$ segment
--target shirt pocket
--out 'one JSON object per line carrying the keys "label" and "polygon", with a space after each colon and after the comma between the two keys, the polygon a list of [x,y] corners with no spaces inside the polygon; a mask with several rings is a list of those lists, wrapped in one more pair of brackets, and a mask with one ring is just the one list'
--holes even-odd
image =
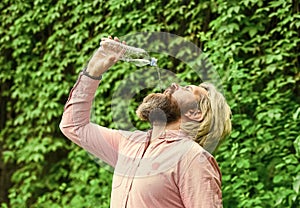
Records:
{"label": "shirt pocket", "polygon": [[116,174],[114,174],[112,183],[112,187],[113,189],[117,189],[117,188],[121,187],[124,177]]}

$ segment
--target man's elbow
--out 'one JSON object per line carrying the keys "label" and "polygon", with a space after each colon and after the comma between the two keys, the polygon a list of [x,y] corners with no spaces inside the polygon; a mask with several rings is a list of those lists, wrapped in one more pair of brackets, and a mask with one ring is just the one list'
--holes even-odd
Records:
{"label": "man's elbow", "polygon": [[61,120],[60,125],[59,123],[59,127],[62,133],[68,138],[72,135],[74,130],[72,129],[74,129],[71,125],[67,125],[64,121],[65,120]]}
{"label": "man's elbow", "polygon": [[78,133],[75,128],[74,125],[69,124],[63,119],[62,119],[59,125],[59,127],[64,136],[65,136],[73,142],[77,144],[77,145],[81,145],[80,144]]}

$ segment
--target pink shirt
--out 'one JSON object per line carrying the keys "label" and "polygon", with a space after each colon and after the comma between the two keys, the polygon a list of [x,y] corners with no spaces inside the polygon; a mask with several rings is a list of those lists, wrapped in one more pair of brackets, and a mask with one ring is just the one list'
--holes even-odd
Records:
{"label": "pink shirt", "polygon": [[93,98],[100,82],[81,74],[70,94],[69,98],[66,104],[60,127],[62,131],[68,138],[94,155],[110,165],[114,168],[114,172],[111,197],[111,207],[114,208],[183,208],[203,208],[222,207],[221,178],[221,174],[218,166],[212,155],[211,155],[180,130],[168,131],[164,133],[157,139],[148,144],[151,136],[151,129],[147,132],[137,131],[133,132],[109,129],[90,122],[90,112]]}

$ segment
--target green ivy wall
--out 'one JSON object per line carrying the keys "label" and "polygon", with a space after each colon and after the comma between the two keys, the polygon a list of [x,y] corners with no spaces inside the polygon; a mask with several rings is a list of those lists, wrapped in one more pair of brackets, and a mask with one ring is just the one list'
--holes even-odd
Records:
{"label": "green ivy wall", "polygon": [[[58,127],[68,93],[75,82],[80,71],[99,44],[101,38],[109,34],[120,37],[137,32],[166,32],[180,36],[200,47],[221,77],[224,93],[232,108],[233,118],[233,132],[215,154],[223,175],[223,199],[224,207],[258,208],[275,207],[300,207],[300,130],[300,4],[299,0],[278,0],[274,1],[252,0],[227,1],[223,0],[204,1],[169,0],[171,1],[135,0],[116,1],[50,0],[13,1],[2,0],[0,4],[1,15],[0,28],[0,80],[1,84],[0,117],[0,199],[1,207],[17,207],[109,207],[110,188],[112,172],[106,167],[97,163],[83,150],[74,145],[62,135]],[[113,127],[111,107],[111,89],[117,88],[128,74],[129,64],[118,63],[105,76],[98,93],[106,96],[94,102],[100,107],[95,108],[95,120],[102,125]],[[171,58],[163,58],[162,67],[168,68],[186,81],[192,83],[198,81],[183,64]],[[133,118],[137,127],[144,130],[148,126],[140,122]],[[134,102],[129,110],[134,112]]]}

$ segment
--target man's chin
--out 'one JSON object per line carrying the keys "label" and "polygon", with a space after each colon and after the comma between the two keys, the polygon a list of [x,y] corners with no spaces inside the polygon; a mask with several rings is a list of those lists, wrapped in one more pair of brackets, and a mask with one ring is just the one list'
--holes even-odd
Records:
{"label": "man's chin", "polygon": [[154,93],[145,97],[142,104],[139,106],[136,112],[137,116],[142,120],[148,121],[150,122],[157,121],[164,122],[169,122],[179,118],[180,116],[180,112],[177,103],[172,97],[167,94],[161,93]]}

